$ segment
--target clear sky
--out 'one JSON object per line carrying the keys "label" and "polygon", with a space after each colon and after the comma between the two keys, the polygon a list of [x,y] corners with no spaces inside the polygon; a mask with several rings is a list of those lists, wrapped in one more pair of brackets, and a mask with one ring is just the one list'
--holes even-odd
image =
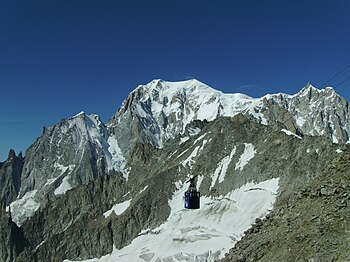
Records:
{"label": "clear sky", "polygon": [[332,0],[327,1],[295,0],[285,1],[255,0],[197,0],[115,0],[111,1],[85,0],[0,0],[0,160],[4,160],[10,148],[25,151],[41,134],[43,127],[52,125],[81,111],[99,114],[105,123],[115,113],[125,98],[137,85],[146,83],[156,78],[172,81],[195,78],[217,89],[227,93],[241,92],[257,98],[268,93],[282,92],[292,94],[298,92],[308,81],[320,89],[327,85],[334,86],[338,93],[350,101],[350,1]]}

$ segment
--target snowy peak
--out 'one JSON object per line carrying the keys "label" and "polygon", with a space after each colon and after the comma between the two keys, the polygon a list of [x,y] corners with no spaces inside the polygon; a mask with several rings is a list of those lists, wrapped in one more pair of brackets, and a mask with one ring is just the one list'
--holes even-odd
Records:
{"label": "snowy peak", "polygon": [[[123,130],[129,130],[143,142],[147,142],[157,147],[162,147],[164,141],[184,132],[186,125],[195,120],[203,120],[212,121],[221,116],[228,116],[232,117],[240,113],[252,116],[264,125],[282,122],[292,133],[301,133],[309,135],[325,135],[331,138],[335,142],[347,142],[349,139],[347,122],[349,118],[348,103],[330,87],[323,89],[318,89],[309,83],[299,92],[295,95],[279,94],[267,95],[261,98],[254,98],[241,94],[224,94],[195,79],[177,82],[172,82],[156,79],[145,85],[140,85],[132,92],[124,102],[121,108],[114,116],[108,126],[115,131],[117,126],[124,125]],[[124,154],[129,146],[125,145],[123,150]]]}
{"label": "snowy peak", "polygon": [[[98,115],[94,114],[90,115],[88,115],[83,112],[80,113],[72,117],[67,120],[68,126],[64,126],[69,128],[70,129],[74,128],[75,129],[82,135],[87,136],[92,142],[96,142],[99,143],[102,137],[106,137],[108,136],[107,131],[105,126]],[[65,129],[64,128],[63,132],[67,130]]]}
{"label": "snowy peak", "polygon": [[175,82],[166,81],[161,79],[156,79],[144,85],[140,85],[133,91],[132,91],[128,97],[123,103],[119,111],[124,112],[130,108],[132,101],[137,100],[141,102],[144,102],[148,100],[155,101],[161,103],[167,103],[169,97],[172,97],[177,94],[184,93],[204,93],[208,92],[213,93],[222,93],[216,90],[201,82],[195,79],[188,80]]}
{"label": "snowy peak", "polygon": [[108,124],[111,129],[118,129],[119,125],[127,124],[132,132],[144,142],[148,142],[157,147],[162,147],[164,141],[184,132],[186,126],[194,120],[206,120],[211,121],[221,116],[233,116],[242,112],[250,112],[258,117],[262,115],[253,111],[253,107],[260,103],[257,100],[241,94],[232,94],[228,95],[216,90],[197,80],[190,80],[178,82],[170,82],[157,79],[145,85],[139,86],[132,92],[124,102],[121,108]]}
{"label": "snowy peak", "polygon": [[[90,182],[100,176],[108,174],[114,174],[118,171],[123,172],[125,179],[128,175],[124,169],[126,162],[119,149],[117,140],[109,132],[98,115],[88,115],[82,112],[74,116],[62,120],[56,125],[45,128],[41,136],[27,151],[21,179],[21,190],[19,194],[19,199],[12,204],[16,207],[14,210],[14,215],[16,223],[20,223],[32,215],[41,205],[45,205],[49,201],[54,200],[76,186]],[[29,203],[33,204],[27,209],[21,208]],[[48,199],[41,197],[48,194]],[[22,209],[27,211],[23,214]]]}
{"label": "snowy peak", "polygon": [[319,89],[308,83],[303,89],[294,96],[301,98],[306,97],[310,100],[317,99],[320,97],[324,96],[325,97],[340,97],[335,91],[332,87],[327,87],[324,89]]}

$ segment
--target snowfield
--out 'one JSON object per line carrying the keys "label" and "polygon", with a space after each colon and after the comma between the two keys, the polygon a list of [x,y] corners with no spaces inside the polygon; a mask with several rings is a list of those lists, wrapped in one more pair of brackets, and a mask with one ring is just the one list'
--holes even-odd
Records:
{"label": "snowfield", "polygon": [[213,261],[222,257],[240,240],[243,235],[245,230],[249,229],[257,217],[262,218],[271,211],[275,200],[278,188],[278,179],[272,179],[257,184],[249,183],[235,190],[224,196],[214,197],[201,196],[201,208],[197,210],[188,210],[183,208],[183,195],[187,188],[188,184],[177,183],[178,188],[173,197],[169,202],[171,208],[171,212],[166,222],[154,229],[148,229],[144,230],[127,246],[119,250],[114,248],[112,253],[99,258],[92,259],[83,261],[90,262],[110,262],[115,261],[122,262],[139,261],[143,262],[170,261]]}
{"label": "snowfield", "polygon": [[31,217],[40,207],[40,205],[35,198],[35,196],[38,191],[39,190],[33,190],[28,192],[21,198],[16,200],[10,204],[10,206],[12,214],[12,221],[16,223],[18,227],[19,226],[29,217]]}

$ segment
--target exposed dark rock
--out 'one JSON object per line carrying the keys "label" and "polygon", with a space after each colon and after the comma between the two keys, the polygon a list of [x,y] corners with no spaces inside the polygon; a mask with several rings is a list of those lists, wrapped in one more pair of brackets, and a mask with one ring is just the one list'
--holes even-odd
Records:
{"label": "exposed dark rock", "polygon": [[23,166],[24,160],[21,152],[17,157],[14,150],[10,150],[7,160],[0,165],[0,201],[8,205],[17,198],[21,185],[21,174]]}
{"label": "exposed dark rock", "polygon": [[[282,192],[276,203],[275,209],[271,214],[269,219],[264,222],[259,232],[255,232],[248,230],[242,240],[238,242],[223,261],[240,261],[242,255],[248,261],[349,261],[350,257],[348,251],[349,247],[349,239],[347,231],[350,227],[350,221],[344,218],[350,217],[350,208],[346,205],[350,191],[350,149],[347,149],[340,158],[336,158],[325,170],[311,180],[306,179],[301,177],[306,189],[301,190],[302,194],[288,194],[288,200],[282,196],[287,192]],[[286,201],[294,204],[289,208],[285,205]],[[263,256],[257,260],[257,254],[262,254]],[[293,183],[285,186],[293,187]],[[319,194],[311,193],[319,191]]]}
{"label": "exposed dark rock", "polygon": [[18,256],[27,248],[29,248],[29,242],[25,239],[23,229],[18,227],[11,219],[11,213],[6,211],[6,202],[0,202],[0,233],[1,231],[0,238],[0,255],[1,261],[17,261]]}

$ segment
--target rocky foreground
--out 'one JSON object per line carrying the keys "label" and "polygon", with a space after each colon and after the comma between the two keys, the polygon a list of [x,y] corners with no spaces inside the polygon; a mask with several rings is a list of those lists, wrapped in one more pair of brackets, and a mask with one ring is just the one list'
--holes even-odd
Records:
{"label": "rocky foreground", "polygon": [[299,180],[304,181],[302,185],[294,192],[287,188],[278,196],[273,212],[262,219],[257,219],[251,229],[247,230],[245,235],[221,262],[235,261],[239,262],[252,261],[306,261],[311,262],[334,261],[350,261],[350,181],[350,151],[348,147],[339,159],[337,159],[320,174],[309,179],[305,179],[304,174],[295,173],[295,177],[291,177],[289,181],[291,188]]}

